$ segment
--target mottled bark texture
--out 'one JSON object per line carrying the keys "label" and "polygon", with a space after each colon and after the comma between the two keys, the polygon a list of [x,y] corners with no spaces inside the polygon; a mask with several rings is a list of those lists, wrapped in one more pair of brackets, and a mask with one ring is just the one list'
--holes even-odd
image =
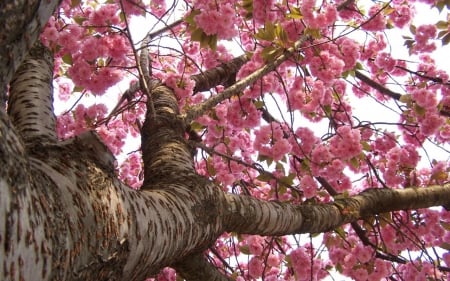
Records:
{"label": "mottled bark texture", "polygon": [[4,105],[6,101],[6,90],[10,80],[31,47],[39,36],[41,31],[54,11],[61,1],[59,0],[16,0],[12,1],[0,1],[0,25],[2,29],[0,33],[0,104]]}
{"label": "mottled bark texture", "polygon": [[[357,196],[338,199],[333,203],[324,205],[292,205],[276,202],[264,202],[250,197],[225,194],[221,188],[195,173],[190,148],[184,137],[188,122],[180,116],[176,98],[172,90],[156,80],[149,79],[147,98],[154,104],[155,112],[148,115],[143,127],[142,146],[145,179],[143,188],[138,191],[130,189],[117,179],[113,167],[114,158],[95,133],[89,132],[65,141],[55,140],[54,119],[51,109],[52,97],[49,75],[50,57],[46,55],[38,58],[31,53],[11,83],[9,117],[4,107],[0,107],[0,280],[144,280],[166,266],[174,266],[187,280],[228,280],[203,256],[205,252],[224,231],[243,233],[269,235],[326,231],[345,223],[386,211],[442,205],[450,202],[450,186],[432,186],[427,188],[398,190],[380,189],[367,191]],[[38,36],[40,22],[45,22],[52,10],[48,0],[32,5],[34,13],[24,12],[27,20],[1,20],[17,27],[8,31],[16,36],[2,35],[7,47],[15,52],[11,57],[0,51],[0,64],[3,87],[9,84],[12,74],[25,56],[28,48],[24,42],[33,43]],[[213,107],[225,97],[221,96],[197,108],[187,115],[190,119]],[[257,78],[253,76],[231,86],[227,96],[240,88],[244,88]],[[14,11],[9,5],[25,5],[20,1],[4,2],[0,7]],[[283,54],[274,61],[280,63],[290,55]],[[256,75],[263,75],[271,70],[264,68]],[[32,31],[25,22],[35,22]]]}

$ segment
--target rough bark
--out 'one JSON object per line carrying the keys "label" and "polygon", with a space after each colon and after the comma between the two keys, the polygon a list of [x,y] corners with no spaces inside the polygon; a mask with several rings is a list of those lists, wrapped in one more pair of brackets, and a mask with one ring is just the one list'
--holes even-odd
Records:
{"label": "rough bark", "polygon": [[0,104],[4,105],[6,101],[6,90],[10,80],[31,47],[39,36],[41,31],[54,11],[61,1],[57,0],[19,0],[15,1],[0,1],[0,26],[3,28],[0,36],[0,88],[1,97]]}
{"label": "rough bark", "polygon": [[[176,98],[172,90],[152,79],[149,87],[149,97],[154,104],[155,112],[148,115],[143,127],[142,144],[145,175],[143,190],[131,190],[115,177],[113,165],[114,158],[94,132],[89,132],[63,142],[54,140],[54,119],[51,112],[51,88],[48,84],[48,68],[41,67],[28,77],[27,61],[12,83],[10,117],[5,114],[4,106],[0,108],[0,278],[4,280],[142,280],[158,272],[164,266],[174,266],[189,280],[200,280],[199,273],[210,274],[211,280],[226,280],[202,255],[224,231],[236,231],[240,233],[279,235],[294,233],[327,231],[339,225],[382,212],[447,204],[450,200],[450,186],[398,190],[380,189],[367,191],[357,196],[338,199],[333,203],[322,205],[292,205],[276,202],[265,202],[249,197],[226,194],[211,182],[195,173],[190,148],[184,137],[186,121],[180,116]],[[29,48],[24,42],[34,42],[47,12],[55,1],[42,1],[32,5],[34,13],[25,13],[25,19],[12,23],[23,32],[14,29],[16,36],[2,38],[13,55],[1,52],[0,61],[3,89]],[[288,57],[288,53],[280,56],[274,64],[264,69],[221,96],[197,108],[187,116],[189,120],[209,109],[239,88],[262,76]],[[46,76],[44,83],[31,82]],[[27,94],[34,95],[31,99],[22,98]],[[32,118],[35,111],[40,117]],[[2,7],[10,8],[5,2]],[[44,142],[34,141],[45,138]]]}
{"label": "rough bark", "polygon": [[226,63],[223,63],[213,69],[205,71],[199,74],[189,77],[195,82],[195,86],[193,90],[194,93],[199,92],[206,91],[218,85],[223,85],[224,87],[228,87],[232,85],[236,82],[236,75],[239,70],[248,60],[248,55],[242,55],[235,58]]}
{"label": "rough bark", "polygon": [[295,205],[284,203],[262,201],[248,196],[227,195],[227,213],[225,221],[225,230],[231,232],[266,235],[272,236],[299,233],[320,233],[329,231],[341,225],[379,214],[399,210],[405,210],[447,205],[450,201],[450,184],[442,186],[437,185],[424,188],[388,189],[384,188],[367,190],[355,196],[343,198],[337,197],[333,203],[325,204],[305,204]]}
{"label": "rough bark", "polygon": [[39,42],[30,50],[28,55],[16,72],[13,80],[10,85],[8,107],[8,113],[14,125],[21,135],[23,140],[28,143],[35,141],[50,143],[55,143],[57,139],[55,128],[56,128],[56,119],[53,110],[53,88],[52,84],[53,78],[53,54]]}

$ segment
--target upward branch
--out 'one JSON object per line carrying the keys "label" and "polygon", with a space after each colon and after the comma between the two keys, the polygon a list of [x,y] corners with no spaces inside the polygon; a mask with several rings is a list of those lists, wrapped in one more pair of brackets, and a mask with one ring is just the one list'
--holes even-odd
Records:
{"label": "upward branch", "polygon": [[43,141],[49,143],[55,143],[57,139],[55,128],[55,124],[56,120],[53,111],[53,89],[52,85],[53,73],[53,55],[48,49],[39,42],[37,42],[15,74],[10,85],[10,93],[8,108],[8,113],[13,123],[20,133],[25,142],[29,143],[33,141]]}
{"label": "upward branch", "polygon": [[184,137],[186,129],[179,116],[178,102],[174,94],[173,90],[162,84],[156,80],[151,80],[150,90],[151,96],[155,110],[154,115],[148,109],[142,130],[142,151],[144,163],[144,183],[142,188],[149,188],[155,183],[159,183],[169,181],[173,182],[182,181],[187,177],[195,175],[193,157],[190,149]]}

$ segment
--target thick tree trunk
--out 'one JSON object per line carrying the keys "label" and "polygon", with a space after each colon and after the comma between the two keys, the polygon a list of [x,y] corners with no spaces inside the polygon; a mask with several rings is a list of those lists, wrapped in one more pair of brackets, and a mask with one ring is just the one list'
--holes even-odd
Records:
{"label": "thick tree trunk", "polygon": [[[195,108],[183,118],[179,113],[177,101],[172,90],[156,81],[150,83],[148,97],[156,110],[148,115],[143,127],[142,148],[145,166],[145,181],[141,191],[132,190],[120,182],[114,174],[112,155],[94,133],[90,132],[60,143],[55,139],[54,120],[51,110],[51,90],[48,67],[45,55],[38,63],[43,65],[30,76],[26,64],[16,73],[10,93],[10,116],[0,107],[0,277],[4,280],[143,280],[166,266],[174,266],[184,277],[198,281],[202,275],[218,280],[227,280],[202,257],[202,253],[225,231],[254,234],[277,235],[305,232],[321,232],[358,219],[387,211],[428,207],[450,203],[450,186],[431,186],[427,188],[398,190],[379,189],[367,191],[357,196],[337,200],[333,203],[324,205],[292,205],[276,202],[265,202],[249,197],[226,194],[211,182],[195,173],[190,147],[184,138],[186,123],[246,86],[270,71],[288,57],[287,52],[276,59],[274,64],[255,72],[260,74],[238,82],[218,98],[214,98]],[[28,47],[24,47],[25,35],[16,30],[18,40],[3,38],[17,55],[8,58],[0,51],[0,65],[3,81],[0,90],[10,83],[11,74],[17,69],[15,64],[22,61]],[[42,1],[32,7],[38,12],[32,14],[31,22],[40,22],[47,19],[34,17],[46,15],[54,1]],[[31,43],[37,38],[39,27],[32,30]],[[36,89],[26,85],[39,85]],[[27,94],[34,95],[29,100]]]}

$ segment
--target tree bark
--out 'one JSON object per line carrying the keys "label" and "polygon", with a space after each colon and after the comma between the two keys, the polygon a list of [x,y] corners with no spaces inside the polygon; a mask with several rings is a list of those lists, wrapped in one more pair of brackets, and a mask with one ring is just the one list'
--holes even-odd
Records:
{"label": "tree bark", "polygon": [[4,106],[7,98],[6,94],[6,90],[10,80],[31,47],[40,35],[41,31],[55,10],[60,5],[61,0],[20,0],[16,1],[0,1],[0,26],[3,28],[0,36],[0,88],[1,97],[0,104]]}
{"label": "tree bark", "polygon": [[[0,107],[0,275],[3,280],[144,280],[166,266],[174,266],[189,280],[201,280],[198,274],[190,268],[203,268],[204,273],[218,280],[227,280],[201,256],[224,231],[253,234],[276,235],[306,232],[324,232],[343,224],[382,212],[450,204],[450,185],[401,190],[373,189],[352,197],[337,199],[331,204],[292,205],[278,202],[265,202],[250,197],[226,194],[209,180],[196,174],[189,145],[184,136],[187,121],[180,114],[173,90],[155,81],[150,82],[149,95],[155,109],[154,114],[148,114],[142,131],[142,149],[144,161],[144,187],[138,191],[131,189],[119,181],[114,173],[113,156],[93,131],[65,141],[57,141],[54,136],[54,118],[51,111],[52,99],[48,68],[48,56],[43,56],[38,63],[43,66],[29,74],[26,62],[16,74],[11,90],[10,116]],[[0,52],[1,90],[7,85],[29,47],[26,43],[33,43],[38,36],[42,21],[46,22],[57,1],[41,1],[32,5],[34,13],[25,13],[25,19],[15,22],[14,37],[4,36],[0,39],[6,42],[7,53]],[[212,99],[188,114],[188,121],[208,110],[238,89],[261,77],[286,60],[289,54],[283,54],[272,64],[217,98]],[[39,84],[32,79],[42,80],[43,76],[46,82]],[[0,4],[9,9],[10,4]],[[23,98],[29,93],[33,98]],[[23,25],[28,26],[20,32]]]}

